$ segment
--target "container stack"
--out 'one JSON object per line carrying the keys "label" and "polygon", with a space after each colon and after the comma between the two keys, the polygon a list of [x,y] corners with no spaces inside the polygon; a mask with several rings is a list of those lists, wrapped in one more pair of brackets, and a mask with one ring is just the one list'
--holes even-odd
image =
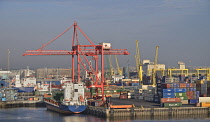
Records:
{"label": "container stack", "polygon": [[196,82],[196,89],[199,91],[201,96],[206,97],[207,97],[207,84],[204,84],[204,81],[200,80],[199,80],[197,81]]}
{"label": "container stack", "polygon": [[143,91],[142,86],[141,88],[135,89],[134,92],[134,99],[139,99],[143,100]]}
{"label": "container stack", "polygon": [[164,76],[162,80],[163,83],[179,83],[179,78],[175,77],[171,77],[173,78],[165,76]]}
{"label": "container stack", "polygon": [[190,104],[194,104],[198,103],[199,93],[201,92],[197,91],[196,86],[196,84],[194,83],[186,83],[186,93],[189,101],[187,102]]}
{"label": "container stack", "polygon": [[207,96],[210,97],[210,81],[206,81],[207,85]]}
{"label": "container stack", "polygon": [[0,89],[0,101],[12,101],[16,99],[17,99],[17,89],[11,88],[2,88],[4,89]]}
{"label": "container stack", "polygon": [[178,98],[180,99],[182,104],[194,104],[198,103],[199,91],[196,91],[196,84],[194,83],[159,83],[161,84],[157,84],[157,94],[155,99],[158,99],[159,96],[159,100],[160,102],[162,98]]}
{"label": "container stack", "polygon": [[200,96],[206,97],[210,97],[210,81],[198,80],[196,82],[196,89],[200,92]]}
{"label": "container stack", "polygon": [[[144,99],[143,95],[144,94],[146,90],[148,90],[148,85],[140,85],[135,89],[134,90],[134,97],[135,99],[139,99],[143,100]],[[143,92],[144,92],[144,93],[143,93]]]}
{"label": "container stack", "polygon": [[181,107],[182,105],[181,99],[179,98],[161,98],[160,101],[160,106],[163,107]]}
{"label": "container stack", "polygon": [[146,90],[143,90],[142,97],[143,95],[144,100],[148,101],[152,101],[150,102],[154,101],[155,91],[156,93],[156,87],[149,85],[148,86]]}
{"label": "container stack", "polygon": [[175,96],[176,98],[180,98],[180,99],[183,105],[184,104],[188,104],[188,97],[186,91],[186,89],[184,88],[176,88],[175,90],[174,88]]}
{"label": "container stack", "polygon": [[210,107],[210,97],[199,97],[199,102],[201,107]]}

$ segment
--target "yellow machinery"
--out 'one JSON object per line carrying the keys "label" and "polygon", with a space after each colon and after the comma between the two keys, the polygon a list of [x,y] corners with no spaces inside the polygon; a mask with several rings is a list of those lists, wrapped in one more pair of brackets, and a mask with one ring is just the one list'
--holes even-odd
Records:
{"label": "yellow machinery", "polygon": [[114,75],[115,75],[114,69],[112,63],[112,57],[113,56],[109,55],[109,60],[110,72],[110,77]]}
{"label": "yellow machinery", "polygon": [[171,79],[173,72],[174,71],[182,71],[178,73],[176,72],[176,76],[178,74],[185,74],[183,75],[188,76],[188,69],[179,69],[173,68],[175,69],[167,69],[167,74]]}
{"label": "yellow machinery", "polygon": [[197,73],[197,77],[199,77],[200,71],[206,71],[207,80],[209,81],[210,79],[210,68],[199,68],[201,69],[196,69]]}
{"label": "yellow machinery", "polygon": [[156,77],[155,79],[156,73],[156,68],[157,70],[156,66],[158,62],[158,52],[159,46],[156,46],[155,56],[154,61],[154,66],[152,74],[152,82],[153,86],[156,86]]}
{"label": "yellow machinery", "polygon": [[[165,76],[165,69],[156,69],[156,72],[159,71],[161,72],[162,76]],[[151,71],[152,73],[153,69],[148,69],[147,72],[147,76],[151,76]]]}
{"label": "yellow machinery", "polygon": [[143,78],[142,74],[143,76],[142,64],[140,59],[140,55],[139,44],[138,45],[139,41],[137,39],[136,41],[136,53],[135,57],[136,61],[136,68],[138,73],[138,77],[141,84],[142,84],[142,76]]}
{"label": "yellow machinery", "polygon": [[115,58],[117,67],[117,71],[118,73],[116,74],[121,75],[122,75],[122,70],[119,65],[117,55],[115,55]]}

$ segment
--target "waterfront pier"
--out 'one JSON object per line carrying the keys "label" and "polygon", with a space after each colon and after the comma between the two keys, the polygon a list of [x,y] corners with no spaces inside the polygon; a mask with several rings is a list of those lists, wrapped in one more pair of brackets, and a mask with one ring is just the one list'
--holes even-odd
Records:
{"label": "waterfront pier", "polygon": [[134,118],[139,117],[148,116],[152,118],[154,118],[157,116],[163,116],[174,117],[186,115],[186,116],[193,115],[204,115],[208,117],[210,116],[210,107],[178,107],[160,108],[140,108],[136,107],[124,109],[113,109],[102,107],[97,107],[89,106],[85,112],[83,113],[101,117],[108,117],[106,118],[113,117],[130,117]]}

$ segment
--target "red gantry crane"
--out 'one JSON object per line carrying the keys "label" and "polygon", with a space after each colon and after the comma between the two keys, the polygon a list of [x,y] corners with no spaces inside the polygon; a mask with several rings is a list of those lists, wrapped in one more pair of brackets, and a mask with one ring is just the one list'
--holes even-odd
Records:
{"label": "red gantry crane", "polygon": [[[80,28],[77,24],[77,22],[73,22],[75,23],[59,35],[38,49],[36,50],[27,50],[24,54],[23,52],[23,56],[32,55],[71,55],[72,57],[72,82],[81,82],[81,70],[82,68],[92,76],[91,81],[87,87],[90,88],[90,87],[101,88],[102,94],[102,100],[104,100],[104,80],[105,82],[104,75],[104,55],[129,55],[129,52],[125,49],[111,49],[111,44],[109,43],[102,43],[98,45],[95,45]],[[71,51],[65,50],[44,50],[45,47],[57,39],[71,29],[72,28],[74,28],[73,32],[72,41],[72,47]],[[91,45],[80,45],[79,42],[78,35],[78,31],[82,33],[82,34],[87,40],[90,44]],[[88,60],[87,56],[92,56],[92,58],[94,63]],[[99,77],[99,69],[101,69],[101,74]],[[77,65],[76,71],[75,68],[75,62]]]}

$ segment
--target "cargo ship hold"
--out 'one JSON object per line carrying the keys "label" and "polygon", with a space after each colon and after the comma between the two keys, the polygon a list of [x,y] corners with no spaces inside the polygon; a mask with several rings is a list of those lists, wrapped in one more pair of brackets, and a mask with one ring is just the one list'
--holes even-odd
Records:
{"label": "cargo ship hold", "polygon": [[84,87],[83,83],[78,83],[66,82],[64,86],[64,96],[62,100],[63,101],[59,101],[54,99],[46,99],[44,100],[47,108],[49,110],[58,112],[63,114],[67,114],[80,113],[84,111],[87,107],[87,102],[84,97]]}

